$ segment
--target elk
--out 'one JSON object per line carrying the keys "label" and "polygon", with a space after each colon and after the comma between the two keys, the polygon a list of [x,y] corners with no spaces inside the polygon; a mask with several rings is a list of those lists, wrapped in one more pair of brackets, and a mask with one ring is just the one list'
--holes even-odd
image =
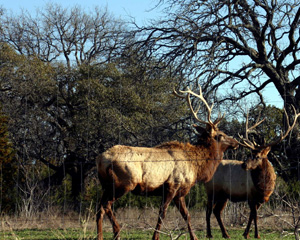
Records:
{"label": "elk", "polygon": [[[248,239],[250,227],[253,219],[255,228],[255,238],[260,238],[257,225],[257,211],[263,203],[268,201],[274,189],[275,185],[276,175],[273,167],[269,161],[267,156],[271,149],[271,147],[279,143],[288,136],[289,132],[294,128],[300,113],[297,114],[295,108],[293,107],[295,115],[294,121],[292,125],[288,124],[288,128],[283,136],[282,132],[280,136],[277,140],[271,141],[268,145],[264,142],[261,146],[254,141],[249,141],[248,133],[264,121],[264,119],[255,123],[252,127],[248,128],[248,114],[247,116],[245,138],[240,136],[241,140],[240,145],[251,149],[252,153],[252,158],[248,158],[245,162],[234,160],[221,161],[212,179],[205,186],[208,198],[206,213],[207,235],[208,238],[212,238],[210,222],[211,213],[213,212],[221,229],[223,238],[231,238],[228,234],[221,218],[221,214],[227,203],[228,199],[233,202],[240,202],[247,201],[250,208],[250,214],[247,226],[243,234],[244,238]],[[287,119],[287,123],[289,123],[289,118],[284,108],[285,115]]]}
{"label": "elk", "polygon": [[[99,179],[103,190],[103,194],[100,203],[100,209],[97,214],[97,240],[103,240],[103,218],[106,213],[113,227],[114,239],[120,239],[120,227],[112,210],[111,207],[114,202],[125,194],[129,192],[140,195],[155,195],[162,196],[162,202],[159,211],[159,215],[154,234],[152,239],[159,240],[159,232],[162,222],[165,217],[167,209],[172,199],[187,224],[191,240],[198,240],[192,229],[190,218],[185,202],[185,197],[193,186],[199,181],[207,182],[211,179],[218,165],[223,157],[223,153],[229,148],[236,149],[239,145],[238,141],[228,136],[218,129],[218,125],[224,116],[220,116],[213,122],[211,119],[211,113],[213,106],[207,103],[202,93],[200,85],[200,93],[196,94],[189,88],[185,91],[172,91],[176,96],[182,98],[186,98],[190,109],[196,120],[201,123],[206,125],[206,129],[194,124],[195,129],[202,134],[195,145],[175,141],[167,142],[152,148],[117,145],[109,149],[97,157],[96,162]],[[203,102],[208,112],[207,121],[201,120],[198,116],[199,107],[195,112],[191,102],[191,95],[192,95]]]}

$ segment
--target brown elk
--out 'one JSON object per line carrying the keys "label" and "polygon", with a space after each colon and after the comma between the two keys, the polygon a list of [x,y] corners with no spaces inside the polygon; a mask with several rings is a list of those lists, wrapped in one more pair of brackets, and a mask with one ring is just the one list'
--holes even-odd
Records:
{"label": "brown elk", "polygon": [[[252,127],[248,128],[248,115],[246,122],[246,131],[245,138],[241,137],[242,141],[240,144],[252,150],[252,158],[247,159],[245,162],[236,160],[226,161],[222,160],[215,173],[211,181],[205,184],[205,186],[208,198],[206,214],[207,232],[207,237],[212,238],[210,222],[210,218],[212,210],[216,218],[221,229],[223,238],[230,238],[228,234],[221,218],[221,214],[227,203],[228,199],[233,202],[239,202],[248,201],[250,209],[250,214],[247,226],[243,234],[246,239],[249,238],[249,232],[252,220],[254,220],[255,232],[255,238],[260,238],[257,225],[257,210],[260,208],[261,204],[268,201],[270,196],[273,192],[275,185],[276,176],[274,169],[269,161],[267,156],[272,146],[276,145],[286,138],[295,125],[300,114],[297,114],[294,108],[295,116],[292,126],[289,125],[287,130],[284,135],[282,134],[278,139],[266,144],[259,145],[254,141],[249,141],[248,133],[261,123],[263,120],[256,122]],[[289,117],[284,109],[287,120],[289,124]]]}
{"label": "brown elk", "polygon": [[[196,94],[189,89],[178,94],[174,89],[174,94],[179,97],[186,98],[190,109],[198,122],[206,124],[206,128],[194,125],[197,131],[201,133],[201,137],[195,145],[189,143],[169,142],[150,148],[125,146],[117,145],[109,149],[99,156],[96,161],[99,179],[101,183],[103,191],[103,195],[100,204],[100,209],[97,215],[97,226],[98,240],[103,240],[102,226],[103,218],[106,213],[112,225],[115,239],[119,239],[121,229],[111,208],[112,203],[128,192],[140,195],[155,195],[162,196],[162,201],[159,212],[159,215],[153,238],[155,240],[159,239],[159,232],[169,204],[173,200],[187,224],[191,240],[198,240],[192,229],[189,213],[185,204],[185,197],[196,182],[201,181],[206,182],[211,179],[215,171],[223,156],[224,151],[229,148],[237,148],[239,144],[236,140],[228,136],[219,130],[217,126],[224,116],[219,117],[213,122],[211,118],[212,105],[210,107],[204,98],[200,87],[200,94]],[[198,112],[193,109],[190,97],[192,95],[201,100],[205,105],[208,112],[207,122],[198,118]]]}

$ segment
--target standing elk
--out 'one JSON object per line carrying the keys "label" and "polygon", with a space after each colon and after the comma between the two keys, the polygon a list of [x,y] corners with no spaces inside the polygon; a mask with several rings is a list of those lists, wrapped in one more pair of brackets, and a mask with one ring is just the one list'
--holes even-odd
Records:
{"label": "standing elk", "polygon": [[[215,173],[211,181],[205,184],[205,186],[208,198],[206,214],[207,232],[207,237],[212,238],[210,222],[210,218],[212,210],[221,229],[223,238],[231,238],[228,234],[221,218],[221,214],[227,203],[228,199],[233,202],[241,202],[248,201],[250,209],[250,214],[247,226],[243,234],[244,238],[249,239],[249,232],[252,220],[254,220],[255,232],[255,238],[260,238],[257,225],[257,211],[263,203],[268,201],[270,196],[274,191],[276,176],[274,169],[269,161],[267,156],[271,149],[271,147],[279,143],[288,136],[289,132],[294,128],[300,113],[297,114],[294,107],[295,117],[292,126],[288,125],[288,129],[284,135],[283,134],[277,139],[268,144],[263,143],[261,146],[254,141],[250,141],[248,137],[248,133],[265,120],[261,120],[256,122],[252,127],[248,128],[248,115],[246,122],[246,129],[245,138],[240,136],[241,140],[240,145],[252,149],[252,158],[247,159],[247,161],[228,160],[226,161],[222,160]],[[289,119],[285,109],[284,111],[287,119],[287,123],[289,123]]]}
{"label": "standing elk", "polygon": [[[104,215],[107,215],[113,227],[114,239],[119,239],[121,229],[111,208],[114,201],[131,191],[132,193],[140,195],[153,195],[162,196],[162,201],[159,212],[159,216],[153,237],[154,240],[159,240],[159,232],[162,222],[165,217],[167,209],[172,199],[187,224],[191,240],[198,240],[192,229],[190,218],[184,199],[192,187],[199,181],[207,182],[211,179],[216,169],[223,157],[223,153],[229,148],[237,148],[239,144],[236,140],[228,136],[217,128],[217,126],[224,116],[219,117],[213,122],[211,119],[211,113],[213,106],[209,106],[203,96],[200,85],[200,94],[196,94],[189,89],[185,91],[173,92],[177,97],[186,98],[190,109],[198,122],[206,124],[206,128],[194,125],[196,129],[201,135],[196,145],[188,143],[181,143],[176,141],[164,143],[155,147],[150,148],[125,146],[117,145],[109,149],[97,157],[96,161],[98,174],[102,187],[103,193],[100,205],[100,209],[97,215],[97,240],[103,240],[103,234],[102,224]],[[201,100],[205,105],[208,112],[207,122],[198,118],[198,110],[194,111],[191,101],[190,96],[192,95]]]}

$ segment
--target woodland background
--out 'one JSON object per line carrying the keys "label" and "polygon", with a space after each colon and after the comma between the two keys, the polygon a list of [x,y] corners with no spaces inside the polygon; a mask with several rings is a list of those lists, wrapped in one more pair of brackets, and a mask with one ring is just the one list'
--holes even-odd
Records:
{"label": "woodland background", "polygon": [[[173,88],[182,88],[189,86],[196,90],[199,82],[206,98],[215,103],[214,114],[227,113],[219,128],[227,134],[236,137],[244,132],[245,116],[248,110],[251,123],[259,116],[267,118],[258,131],[258,141],[269,141],[279,136],[287,125],[281,109],[266,102],[263,90],[273,84],[281,97],[289,115],[293,121],[292,104],[300,113],[299,33],[300,1],[198,1],[194,0],[184,1],[161,0],[156,3],[165,8],[165,17],[142,26],[116,18],[105,9],[96,8],[89,13],[77,6],[67,9],[55,4],[48,4],[33,15],[26,12],[14,15],[0,8],[0,178],[1,183],[0,210],[2,214],[30,217],[53,208],[69,211],[81,212],[91,208],[95,213],[101,194],[101,187],[98,183],[95,166],[95,156],[116,144],[151,147],[164,142],[175,140],[194,143],[195,137],[191,127],[194,121],[185,102],[172,95]],[[273,148],[269,156],[278,176],[277,189],[269,205],[275,209],[278,205],[292,215],[289,226],[297,230],[299,226],[300,169],[299,126],[296,127],[289,138]],[[115,208],[158,206],[160,199],[140,197],[129,195],[115,203]],[[206,198],[202,185],[197,185],[192,190],[187,200],[189,208],[204,209]],[[237,151],[227,152],[226,158],[244,160],[250,153],[240,147]]]}

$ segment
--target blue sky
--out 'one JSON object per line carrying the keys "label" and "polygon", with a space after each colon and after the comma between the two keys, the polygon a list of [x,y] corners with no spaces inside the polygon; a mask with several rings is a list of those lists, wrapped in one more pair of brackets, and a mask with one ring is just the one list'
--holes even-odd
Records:
{"label": "blue sky", "polygon": [[57,0],[0,0],[0,5],[6,9],[17,13],[22,9],[27,10],[30,12],[34,13],[36,8],[41,8],[48,3],[57,3],[65,7],[71,7],[75,5],[78,5],[85,9],[91,9],[97,6],[103,7],[107,7],[109,12],[110,12],[116,17],[128,18],[129,16],[133,17],[137,20],[139,24],[145,23],[148,19],[153,18],[159,15],[159,10],[155,9],[151,11],[148,11],[154,8],[158,1],[159,0],[83,0],[65,0],[61,1]]}
{"label": "blue sky", "polygon": [[[96,6],[103,7],[107,7],[108,11],[113,14],[114,17],[119,17],[125,19],[129,19],[129,17],[134,17],[138,24],[141,25],[151,19],[157,18],[161,13],[158,8],[152,9],[155,7],[159,0],[83,0],[85,1],[79,0],[19,0],[0,0],[0,5],[6,9],[10,11],[18,13],[22,9],[27,10],[34,14],[36,8],[40,8],[44,7],[48,3],[57,3],[65,7],[71,7],[77,5],[87,10],[92,9]],[[273,85],[268,85],[263,92],[267,104],[275,105],[281,107],[282,105],[282,100],[277,91]]]}

